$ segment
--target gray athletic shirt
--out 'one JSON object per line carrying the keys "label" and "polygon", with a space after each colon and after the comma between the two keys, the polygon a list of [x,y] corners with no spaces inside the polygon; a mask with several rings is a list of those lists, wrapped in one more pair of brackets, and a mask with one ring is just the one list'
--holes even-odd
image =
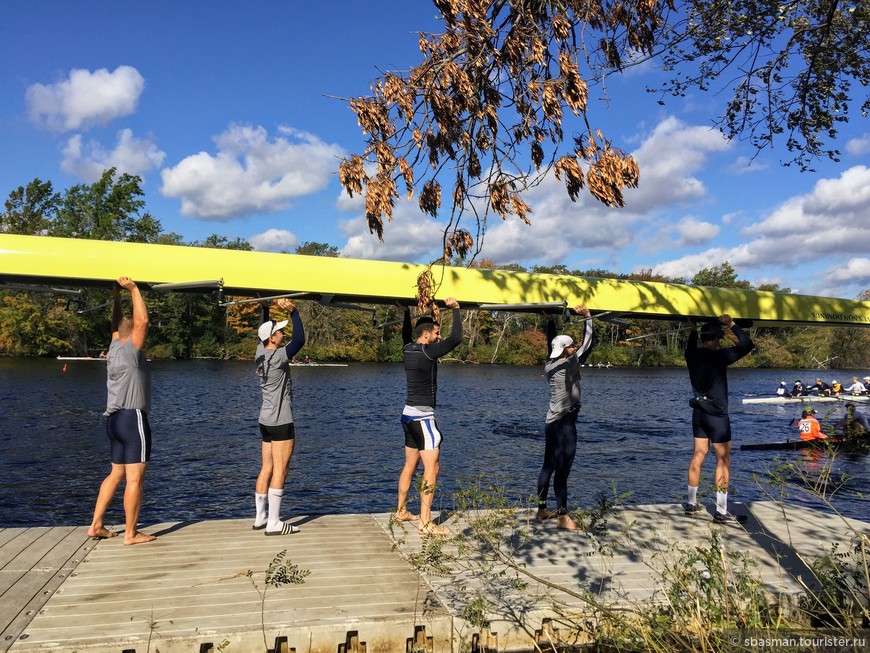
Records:
{"label": "gray athletic shirt", "polygon": [[265,426],[276,426],[288,424],[293,422],[292,408],[292,384],[290,375],[288,355],[285,346],[274,350],[266,350],[262,343],[257,346],[255,357],[256,369],[259,377],[262,394],[262,403],[259,418],[259,423]]}
{"label": "gray athletic shirt", "polygon": [[581,380],[580,369],[591,351],[593,344],[593,334],[592,321],[588,318],[585,323],[583,341],[573,355],[563,359],[548,359],[545,365],[545,375],[550,391],[550,401],[545,421],[549,423],[556,421],[565,415],[573,408],[580,406],[581,398]]}
{"label": "gray athletic shirt", "polygon": [[150,411],[151,397],[151,379],[146,357],[143,352],[135,347],[130,336],[123,344],[118,337],[112,341],[107,353],[107,385],[108,395],[105,415],[109,415],[121,409],[139,409],[147,413]]}

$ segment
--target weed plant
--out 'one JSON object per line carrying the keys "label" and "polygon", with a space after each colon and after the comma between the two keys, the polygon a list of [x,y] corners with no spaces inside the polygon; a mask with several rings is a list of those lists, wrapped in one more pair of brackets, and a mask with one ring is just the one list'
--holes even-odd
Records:
{"label": "weed plant", "polygon": [[[868,536],[838,512],[831,499],[842,492],[853,492],[849,478],[837,473],[837,452],[830,450],[815,457],[773,461],[769,469],[755,476],[765,495],[781,508],[788,535],[776,543],[793,551],[808,573],[797,578],[801,590],[798,596],[784,596],[761,579],[760,561],[730,541],[716,525],[699,540],[676,542],[652,531],[652,526],[626,517],[634,512],[623,509],[631,494],[613,490],[610,496],[599,496],[595,507],[571,512],[583,532],[571,542],[583,542],[579,555],[595,557],[600,579],[613,579],[615,566],[624,556],[643,563],[656,580],[653,595],[641,603],[613,585],[584,578],[575,583],[555,583],[535,572],[527,562],[536,555],[541,556],[541,523],[533,520],[537,497],[509,498],[501,487],[479,479],[462,487],[452,498],[450,520],[453,536],[409,541],[405,524],[391,520],[390,526],[397,548],[414,568],[443,581],[440,591],[448,607],[473,630],[487,631],[497,619],[527,632],[539,653],[548,650],[689,652],[742,650],[734,633],[751,633],[776,641],[778,636],[820,627],[835,628],[841,637],[860,636],[870,625]],[[846,538],[811,556],[796,547],[791,532],[800,526],[789,517],[788,504],[799,497],[804,503],[808,498],[842,521]],[[546,613],[559,624],[558,637],[532,623]],[[469,650],[466,632],[457,632],[461,650]],[[793,650],[768,646],[767,650]]]}

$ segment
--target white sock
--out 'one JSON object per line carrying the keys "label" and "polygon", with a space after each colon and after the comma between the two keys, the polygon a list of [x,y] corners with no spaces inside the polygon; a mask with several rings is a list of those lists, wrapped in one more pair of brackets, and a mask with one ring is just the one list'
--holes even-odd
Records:
{"label": "white sock", "polygon": [[694,505],[697,503],[697,499],[698,487],[689,485],[688,488],[688,505]]}
{"label": "white sock", "polygon": [[260,525],[267,520],[268,502],[268,494],[255,493],[255,524]]}
{"label": "white sock", "polygon": [[283,489],[273,489],[271,487],[268,491],[268,515],[267,530],[277,530],[281,523],[280,518],[280,512],[283,493]]}
{"label": "white sock", "polygon": [[726,492],[717,491],[716,496],[716,504],[717,512],[721,514],[727,514],[727,501],[728,493]]}

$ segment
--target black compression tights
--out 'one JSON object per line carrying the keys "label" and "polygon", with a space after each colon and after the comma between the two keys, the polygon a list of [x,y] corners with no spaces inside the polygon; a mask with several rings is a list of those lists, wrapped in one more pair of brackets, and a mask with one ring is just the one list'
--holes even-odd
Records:
{"label": "black compression tights", "polygon": [[557,420],[545,425],[545,447],[544,462],[539,474],[537,484],[539,507],[545,508],[551,476],[553,476],[553,489],[557,504],[557,511],[561,513],[567,513],[568,493],[567,482],[576,452],[577,438],[576,422],[577,413],[573,411]]}

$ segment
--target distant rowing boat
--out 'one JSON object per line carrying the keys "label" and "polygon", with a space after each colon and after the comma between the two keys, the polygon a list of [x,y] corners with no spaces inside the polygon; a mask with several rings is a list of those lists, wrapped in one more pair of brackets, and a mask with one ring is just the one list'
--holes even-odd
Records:
{"label": "distant rowing boat", "polygon": [[347,367],[349,364],[335,363],[310,363],[299,362],[295,363],[289,363],[290,366],[299,367]]}
{"label": "distant rowing boat", "polygon": [[790,397],[774,396],[776,397],[755,397],[742,399],[742,404],[803,404],[826,403],[852,401],[859,402],[866,402],[870,401],[870,396],[866,395],[844,395],[839,397],[829,396],[812,396]]}
{"label": "distant rowing boat", "polygon": [[94,357],[81,357],[61,356],[57,356],[57,360],[65,360],[70,361],[68,360],[81,361],[101,361],[105,362],[106,358]]}
{"label": "distant rowing boat", "polygon": [[829,438],[825,440],[787,440],[783,442],[747,444],[740,446],[740,450],[770,451],[789,450],[798,450],[812,448],[817,448],[821,449],[830,448],[842,449],[863,448],[870,445],[870,434],[866,434],[862,436],[848,439],[834,438]]}

